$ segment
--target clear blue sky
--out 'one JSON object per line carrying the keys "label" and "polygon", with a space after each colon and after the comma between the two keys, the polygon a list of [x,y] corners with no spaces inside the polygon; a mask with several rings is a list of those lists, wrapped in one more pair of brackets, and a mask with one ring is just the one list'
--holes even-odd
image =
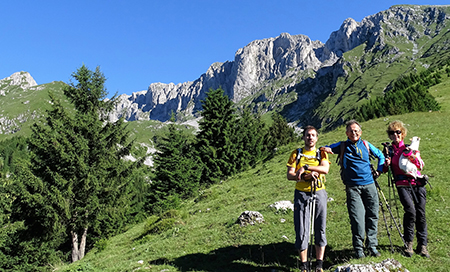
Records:
{"label": "clear blue sky", "polygon": [[359,22],[365,17],[387,9],[391,6],[397,4],[443,5],[449,1],[422,1],[410,0],[406,2],[391,0],[364,1],[358,0],[329,0],[325,1],[297,0],[176,0],[104,0],[50,1],[22,0],[20,1],[3,1],[1,5],[0,30],[0,80],[18,71],[28,71],[39,84],[61,81],[69,82],[72,73],[83,64],[93,71],[98,65],[107,78],[106,85],[108,93],[128,94],[147,89],[148,85],[155,82],[176,83],[196,80],[214,62],[233,61],[235,52],[252,41],[277,36],[284,32],[294,35],[303,34],[325,43],[332,31],[337,31],[345,19],[352,18]]}

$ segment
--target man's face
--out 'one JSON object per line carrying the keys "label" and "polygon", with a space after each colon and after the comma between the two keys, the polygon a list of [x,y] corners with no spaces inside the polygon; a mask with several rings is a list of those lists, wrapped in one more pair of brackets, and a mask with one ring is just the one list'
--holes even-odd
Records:
{"label": "man's face", "polygon": [[355,142],[357,142],[361,136],[362,132],[360,126],[359,128],[358,124],[353,124],[347,128],[346,133],[346,134],[350,140],[350,141]]}
{"label": "man's face", "polygon": [[312,129],[308,129],[310,130],[306,131],[304,136],[303,137],[304,143],[305,141],[305,146],[310,147],[314,147],[317,141],[317,134],[316,130]]}

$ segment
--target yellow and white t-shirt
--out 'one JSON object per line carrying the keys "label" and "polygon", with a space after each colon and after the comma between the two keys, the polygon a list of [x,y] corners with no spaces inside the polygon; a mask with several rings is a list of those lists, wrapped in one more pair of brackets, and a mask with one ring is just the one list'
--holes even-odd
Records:
{"label": "yellow and white t-shirt", "polygon": [[[301,157],[299,162],[297,166],[297,149],[292,152],[289,158],[287,165],[289,167],[295,168],[296,172],[307,163],[310,166],[317,166],[321,163],[316,158],[316,154],[317,150],[315,149],[308,151],[302,148],[302,154],[306,156]],[[311,182],[309,181],[307,182],[302,180],[296,183],[295,189],[306,192],[311,192]],[[325,180],[325,175],[320,173],[319,178],[319,187],[316,188],[316,191],[321,190],[326,188],[324,184]],[[321,160],[326,159],[329,163],[328,153],[321,151]],[[310,171],[306,171],[306,173],[310,173]]]}

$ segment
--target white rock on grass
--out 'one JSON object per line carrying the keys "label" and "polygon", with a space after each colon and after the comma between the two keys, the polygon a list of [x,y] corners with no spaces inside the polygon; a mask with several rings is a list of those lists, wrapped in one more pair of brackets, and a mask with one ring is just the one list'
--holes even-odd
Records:
{"label": "white rock on grass", "polygon": [[281,201],[275,202],[276,203],[270,205],[269,207],[274,208],[278,211],[287,211],[289,209],[293,211],[294,210],[294,206],[292,202],[287,200],[283,200],[285,201]]}
{"label": "white rock on grass", "polygon": [[410,271],[403,267],[402,266],[397,260],[393,259],[386,259],[380,263],[372,264],[356,264],[341,266],[337,267],[334,271],[335,272],[408,272]]}

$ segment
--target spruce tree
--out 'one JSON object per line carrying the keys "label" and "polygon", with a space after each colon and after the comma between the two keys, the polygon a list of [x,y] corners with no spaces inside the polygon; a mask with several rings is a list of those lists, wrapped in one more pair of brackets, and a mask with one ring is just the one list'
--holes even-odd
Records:
{"label": "spruce tree", "polygon": [[104,227],[123,225],[129,206],[128,201],[132,183],[129,178],[142,160],[132,163],[123,160],[124,156],[129,154],[133,143],[128,138],[128,132],[122,118],[115,122],[107,122],[107,114],[114,104],[114,97],[110,100],[105,99],[107,94],[104,86],[105,78],[98,67],[93,73],[84,65],[72,75],[76,82],[65,86],[64,93],[76,111],[71,112],[63,107],[58,100],[50,93],[52,109],[48,111],[44,122],[34,124],[29,142],[29,148],[31,152],[31,161],[29,166],[24,165],[20,171],[16,171],[15,198],[13,205],[15,212],[14,216],[16,220],[23,220],[30,233],[24,234],[28,238],[53,247],[59,247],[66,243],[71,243],[72,262],[84,258],[88,233],[94,232],[98,235],[105,235],[113,230]]}
{"label": "spruce tree", "polygon": [[223,178],[232,174],[236,171],[234,163],[236,159],[235,145],[232,140],[234,129],[235,116],[234,111],[233,102],[225,95],[223,90],[220,88],[215,90],[210,89],[205,99],[201,101],[203,110],[201,113],[202,118],[199,125],[200,131],[197,136],[197,142],[196,149],[200,158],[204,165],[202,177],[202,182],[213,183],[218,181]]}
{"label": "spruce tree", "polygon": [[278,146],[285,145],[291,142],[297,141],[298,140],[293,127],[289,126],[286,120],[282,115],[278,113],[274,113],[272,117],[273,122],[269,129],[268,135],[266,139],[266,145],[270,151]]}
{"label": "spruce tree", "polygon": [[233,136],[233,141],[236,145],[236,149],[237,154],[235,163],[238,170],[241,170],[247,167],[254,165],[268,155],[267,150],[264,145],[268,131],[264,123],[259,116],[254,115],[247,109],[245,109],[240,117],[235,123],[235,132]]}
{"label": "spruce tree", "polygon": [[155,177],[152,183],[152,195],[153,211],[165,210],[171,208],[176,208],[178,201],[194,195],[197,191],[199,187],[202,170],[202,165],[198,157],[195,156],[191,140],[182,130],[177,128],[175,124],[169,124],[169,133],[157,147],[158,151],[154,157]]}

